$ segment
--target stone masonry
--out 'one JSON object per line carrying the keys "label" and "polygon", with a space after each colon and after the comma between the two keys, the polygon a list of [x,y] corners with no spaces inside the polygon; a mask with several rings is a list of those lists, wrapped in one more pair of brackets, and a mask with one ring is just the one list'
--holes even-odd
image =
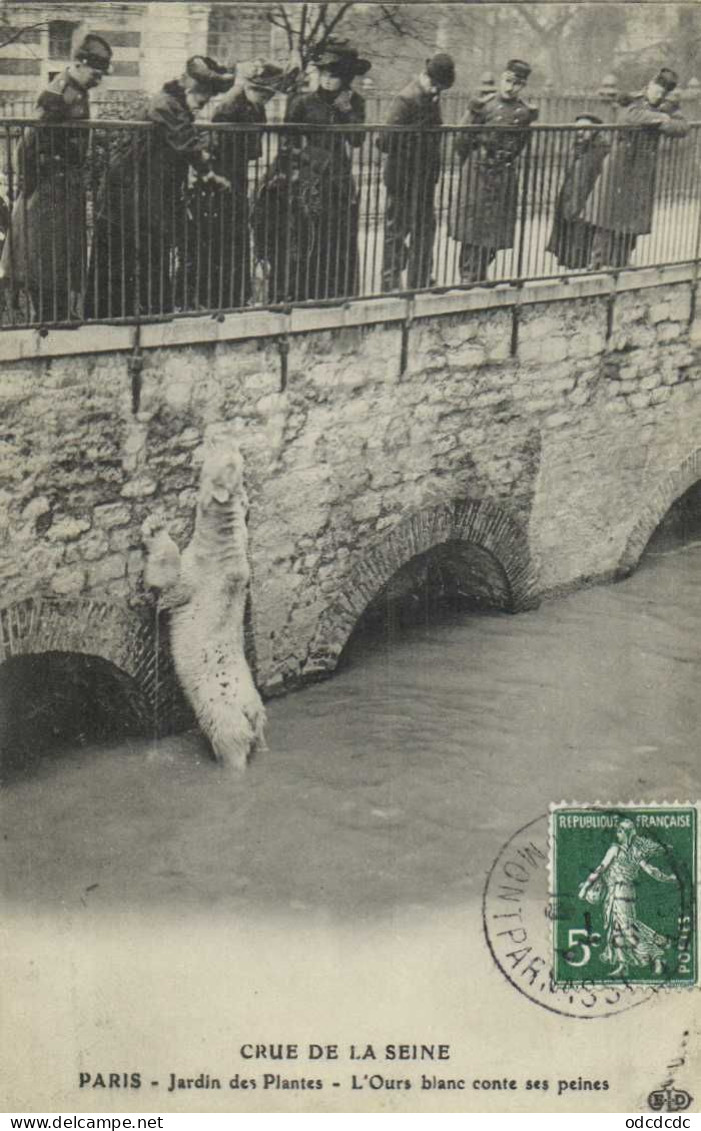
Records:
{"label": "stone masonry", "polygon": [[[270,694],[332,670],[366,604],[413,558],[445,543],[480,548],[475,561],[493,563],[503,606],[514,611],[534,605],[540,596],[631,571],[665,510],[701,475],[701,370],[690,278],[608,295],[558,288],[552,301],[526,301],[498,291],[480,308],[441,315],[436,295],[431,317],[292,333],[283,360],[277,336],[145,348],[138,409],[135,413],[127,353],[116,350],[6,361],[0,373],[3,427],[0,463],[0,575],[5,610],[43,602],[42,607],[72,609],[119,606],[119,617],[99,613],[108,629],[87,633],[85,647],[139,676],[144,660],[125,661],[124,633],[143,641],[143,624],[154,624],[153,598],[143,589],[140,523],[157,505],[165,510],[173,535],[182,547],[190,538],[206,429],[224,420],[232,422],[246,463],[250,501],[252,641],[259,685]],[[43,637],[35,619],[17,646],[3,628],[4,652],[41,650]],[[82,636],[75,628],[66,634],[66,651]],[[124,616],[139,625],[126,632]]]}

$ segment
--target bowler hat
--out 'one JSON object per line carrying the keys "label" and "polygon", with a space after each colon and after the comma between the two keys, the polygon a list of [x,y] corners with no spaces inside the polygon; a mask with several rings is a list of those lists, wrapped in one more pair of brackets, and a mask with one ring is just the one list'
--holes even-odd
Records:
{"label": "bowler hat", "polygon": [[507,62],[505,70],[515,76],[516,78],[525,82],[531,74],[531,66],[525,61],[517,59],[512,59]]}
{"label": "bowler hat", "polygon": [[233,85],[235,78],[235,71],[230,71],[210,57],[197,55],[189,58],[186,64],[186,74],[196,82],[202,89],[206,90],[212,95],[222,93],[230,89]]}
{"label": "bowler hat", "polygon": [[109,72],[112,55],[112,48],[104,38],[93,33],[88,33],[76,48],[74,54],[75,60],[86,64],[94,69],[104,73]]}
{"label": "bowler hat", "polygon": [[441,52],[433,55],[430,59],[427,59],[425,65],[426,73],[432,81],[438,84],[445,89],[452,87],[455,81],[455,66],[453,58],[449,54]]}
{"label": "bowler hat", "polygon": [[662,67],[652,80],[659,85],[666,91],[669,92],[675,89],[679,82],[679,78],[676,72],[670,68]]}

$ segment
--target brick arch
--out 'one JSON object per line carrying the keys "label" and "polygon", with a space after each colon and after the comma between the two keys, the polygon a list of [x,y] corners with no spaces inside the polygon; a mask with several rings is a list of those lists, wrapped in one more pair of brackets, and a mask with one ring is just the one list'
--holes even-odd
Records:
{"label": "brick arch", "polygon": [[629,535],[624,551],[619,561],[616,572],[619,577],[626,577],[636,568],[648,542],[659,524],[675,501],[681,496],[701,478],[701,447],[692,452],[675,471],[667,474],[657,486]]}
{"label": "brick arch", "polygon": [[321,672],[333,670],[358,618],[393,575],[415,557],[445,543],[463,543],[479,547],[493,557],[503,573],[506,584],[505,608],[513,613],[537,606],[537,576],[533,565],[526,530],[503,507],[485,500],[460,499],[409,515],[373,545],[351,570],[332,604],[321,615],[309,655],[308,668]]}
{"label": "brick arch", "polygon": [[172,703],[175,693],[175,680],[167,650],[167,642],[156,628],[155,615],[141,614],[125,605],[88,598],[53,598],[42,596],[31,596],[0,608],[0,664],[11,657],[52,652],[72,653],[95,656],[109,662],[132,679],[142,697],[152,721],[163,715],[165,706]]}

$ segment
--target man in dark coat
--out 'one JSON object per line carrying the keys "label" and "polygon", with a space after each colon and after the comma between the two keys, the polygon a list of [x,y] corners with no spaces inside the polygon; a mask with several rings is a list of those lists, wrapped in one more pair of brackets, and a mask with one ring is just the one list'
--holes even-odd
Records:
{"label": "man in dark coat", "polygon": [[[270,266],[270,301],[277,302],[347,297],[358,292],[358,190],[353,174],[353,150],[362,147],[366,133],[353,128],[365,122],[365,100],[352,86],[354,79],[367,73],[371,66],[348,41],[329,38],[314,61],[319,74],[319,88],[290,97],[284,122],[301,127],[284,132],[278,157],[271,168],[256,205],[255,238],[257,256]],[[317,130],[318,126],[338,126],[337,130]]]}
{"label": "man in dark coat", "polygon": [[592,249],[592,266],[597,269],[605,266],[620,268],[628,265],[639,236],[651,232],[655,194],[658,152],[661,138],[681,139],[688,134],[688,126],[676,102],[669,98],[679,82],[676,73],[668,68],[662,68],[648,84],[644,93],[623,100],[624,104],[617,118],[617,125],[641,126],[646,128],[616,132],[597,187],[591,195],[583,212],[583,218],[597,227]]}
{"label": "man in dark coat", "polygon": [[385,209],[382,284],[383,291],[401,289],[401,273],[407,268],[406,284],[409,289],[430,287],[435,227],[434,195],[441,170],[442,136],[438,128],[442,125],[440,94],[455,83],[455,66],[450,54],[438,53],[426,61],[425,70],[407,85],[393,101],[386,126],[403,128],[382,133],[377,144],[386,155],[384,178],[387,194]]}
{"label": "man in dark coat", "polygon": [[249,191],[249,164],[260,160],[263,155],[263,134],[260,127],[267,123],[265,105],[282,89],[286,78],[283,69],[269,62],[256,59],[240,77],[228,97],[217,106],[212,118],[212,123],[248,127],[240,130],[212,132],[211,141],[215,171],[231,183],[231,192],[223,192],[197,179],[190,198],[192,232],[189,247],[191,260],[190,281],[196,304],[205,308],[236,308],[245,306],[252,297]]}
{"label": "man in dark coat", "polygon": [[98,85],[109,69],[112,53],[110,45],[100,36],[87,34],[77,48],[72,61],[39,96],[37,104],[39,126],[27,132],[17,153],[21,192],[16,202],[2,260],[1,273],[13,297],[24,287],[31,297],[35,319],[42,322],[60,322],[80,317],[80,296],[85,280],[86,224],[85,174],[90,137],[87,129],[51,129],[53,125],[87,120],[90,116],[88,91]]}
{"label": "man in dark coat", "polygon": [[[610,148],[610,140],[598,130],[579,128],[575,134],[572,157],[567,168],[558,194],[552,228],[546,249],[554,255],[562,266],[572,269],[586,270],[591,262],[593,243],[597,230],[591,223],[581,218],[586,203],[595,186]],[[595,115],[586,113],[575,118],[575,125],[589,127],[603,124],[602,119]]]}
{"label": "man in dark coat", "polygon": [[[205,183],[227,190],[230,182],[215,172],[206,137],[195,125],[195,114],[215,94],[231,88],[235,76],[209,57],[194,56],[188,60],[182,78],[166,83],[160,92],[151,99],[144,116],[151,127],[125,130],[111,155],[99,201],[86,300],[89,318],[117,318],[142,314],[170,313],[178,302],[185,307],[188,288],[186,273],[178,270],[177,259],[188,261],[186,213],[186,188],[190,168],[195,169]],[[178,296],[174,292],[174,276],[180,281]]]}
{"label": "man in dark coat", "polygon": [[458,190],[451,204],[448,230],[451,237],[460,243],[460,282],[471,283],[485,279],[498,250],[513,247],[519,200],[519,156],[528,142],[528,128],[539,112],[520,98],[530,73],[530,64],[515,58],[509,61],[499,80],[498,91],[473,100],[459,126],[481,126],[485,129],[466,131],[456,136],[455,153],[462,163]]}

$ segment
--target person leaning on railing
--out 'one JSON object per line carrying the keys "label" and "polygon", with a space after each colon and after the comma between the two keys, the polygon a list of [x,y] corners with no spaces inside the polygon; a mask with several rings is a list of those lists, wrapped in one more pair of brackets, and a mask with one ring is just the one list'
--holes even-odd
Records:
{"label": "person leaning on railing", "polygon": [[86,300],[87,317],[111,318],[171,313],[177,304],[187,305],[182,281],[175,295],[175,265],[187,256],[186,192],[189,169],[194,168],[205,183],[227,191],[230,187],[229,181],[215,172],[206,137],[195,125],[194,116],[214,94],[231,89],[235,75],[209,57],[193,56],[188,60],[182,78],[168,82],[149,102],[143,116],[154,128],[125,129],[112,152],[100,193]]}
{"label": "person leaning on railing", "polygon": [[454,150],[462,164],[458,190],[451,203],[448,230],[451,237],[460,243],[460,275],[462,283],[472,283],[486,279],[489,267],[500,249],[512,248],[514,242],[519,200],[519,177],[518,158],[528,141],[528,128],[538,115],[538,110],[519,97],[531,72],[530,64],[514,58],[509,61],[499,80],[498,91],[473,100],[459,125],[486,127],[480,130],[465,130],[457,134]]}
{"label": "person leaning on railing", "polygon": [[635,248],[638,237],[651,231],[652,225],[659,144],[662,136],[680,140],[688,134],[688,125],[677,104],[669,98],[678,83],[678,76],[670,68],[662,68],[648,84],[643,94],[620,98],[622,108],[617,118],[617,125],[648,127],[641,130],[628,130],[616,132],[597,187],[592,193],[582,213],[582,218],[595,226],[591,266],[596,269],[608,267],[621,268],[628,264]]}
{"label": "person leaning on railing", "polygon": [[575,270],[586,270],[590,264],[597,229],[582,217],[582,213],[601,173],[605,159],[610,149],[610,139],[598,129],[581,129],[603,124],[602,119],[594,114],[584,113],[576,117],[575,125],[580,127],[575,134],[572,152],[557,198],[553,223],[546,248],[562,266]]}
{"label": "person leaning on railing", "polygon": [[393,101],[386,123],[388,127],[407,127],[382,132],[376,144],[386,156],[384,178],[387,194],[384,225],[382,283],[383,291],[401,289],[403,270],[407,270],[406,286],[411,289],[430,287],[436,223],[434,197],[441,170],[441,136],[437,128],[442,125],[440,94],[454,85],[456,68],[450,54],[439,53],[426,60],[424,71],[407,85]]}
{"label": "person leaning on railing", "polygon": [[87,120],[90,115],[88,91],[98,85],[110,67],[112,48],[101,36],[87,34],[77,48],[72,61],[39,96],[37,103],[39,126],[27,131],[19,146],[17,158],[21,192],[15,203],[10,228],[3,252],[0,274],[12,293],[13,303],[21,290],[27,289],[34,307],[34,319],[40,322],[58,322],[80,317],[80,295],[84,279],[86,248],[86,198],[84,180],[90,140],[88,129],[66,129],[63,124]]}
{"label": "person leaning on railing", "polygon": [[243,308],[252,298],[250,231],[250,213],[248,195],[248,165],[263,156],[263,135],[259,127],[267,124],[265,105],[284,88],[287,76],[283,69],[269,62],[255,60],[244,68],[238,68],[236,84],[212,115],[212,123],[250,127],[245,130],[213,131],[211,141],[215,171],[231,183],[231,193],[224,193],[198,177],[189,194],[190,235],[188,239],[186,268],[188,303],[196,309]]}
{"label": "person leaning on railing", "polygon": [[[365,121],[365,101],[352,87],[353,79],[368,72],[371,65],[347,42],[330,38],[314,59],[319,75],[319,89],[290,97],[284,122],[313,128],[284,133],[279,154],[269,172],[255,205],[254,238],[257,257],[268,264],[270,275],[270,301],[277,302],[344,297],[358,292],[358,193],[352,171],[351,149],[361,147],[366,135],[352,127]],[[317,126],[334,126],[346,128],[332,131],[315,130]]]}

